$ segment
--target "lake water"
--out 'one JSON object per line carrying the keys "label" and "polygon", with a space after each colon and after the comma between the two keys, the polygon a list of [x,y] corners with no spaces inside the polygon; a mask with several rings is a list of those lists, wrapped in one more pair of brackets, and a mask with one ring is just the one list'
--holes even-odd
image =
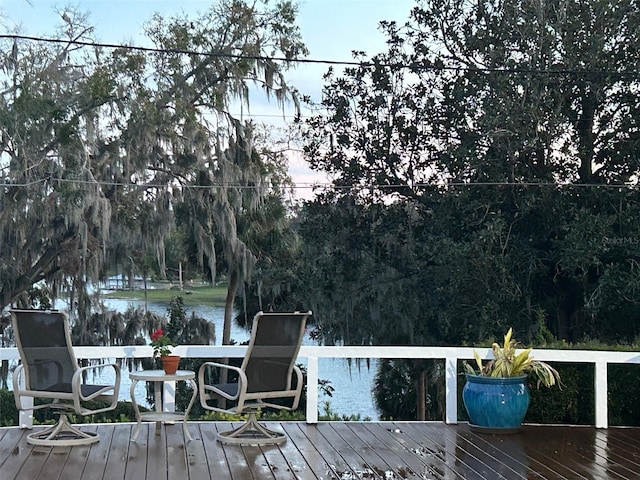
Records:
{"label": "lake water", "polygon": [[[334,389],[332,398],[320,393],[319,400],[320,415],[324,413],[323,402],[329,402],[330,410],[340,415],[360,415],[361,419],[369,418],[374,420],[378,419],[378,414],[375,408],[371,391],[376,364],[373,360],[369,369],[364,364],[360,367],[353,365],[349,366],[346,359],[321,359],[319,361],[319,378],[329,380]],[[214,323],[216,330],[216,344],[221,344],[224,316],[224,307],[201,306],[185,307],[188,315],[193,311],[197,315]],[[125,300],[108,298],[108,294],[104,302],[107,307],[114,310],[123,312],[131,305],[144,307],[144,300]],[[231,338],[237,342],[248,341],[251,332],[232,324]],[[148,311],[166,317],[168,304],[157,302],[147,302]],[[123,371],[120,396],[122,400],[129,400],[129,391],[130,383],[127,375]],[[136,387],[136,400],[142,405],[146,405],[145,388],[144,382],[139,382]],[[303,344],[314,345],[313,341],[306,336]],[[306,359],[301,359],[301,363],[305,365]]]}

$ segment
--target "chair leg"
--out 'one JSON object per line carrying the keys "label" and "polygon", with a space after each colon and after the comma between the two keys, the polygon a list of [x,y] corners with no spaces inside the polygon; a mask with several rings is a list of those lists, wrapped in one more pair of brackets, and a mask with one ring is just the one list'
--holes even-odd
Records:
{"label": "chair leg", "polygon": [[67,446],[88,445],[99,441],[99,437],[97,433],[93,432],[84,432],[70,424],[65,414],[61,414],[58,423],[48,428],[29,434],[26,438],[27,443],[34,445],[49,446]]}
{"label": "chair leg", "polygon": [[250,412],[247,421],[240,427],[231,431],[219,432],[217,436],[218,441],[226,444],[247,445],[272,445],[284,443],[286,440],[286,436],[284,433],[271,430],[262,425],[257,420],[256,412]]}

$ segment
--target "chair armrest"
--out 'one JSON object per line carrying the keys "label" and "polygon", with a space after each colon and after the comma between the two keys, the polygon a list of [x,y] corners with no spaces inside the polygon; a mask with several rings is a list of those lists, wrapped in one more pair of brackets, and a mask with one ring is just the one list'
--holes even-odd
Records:
{"label": "chair armrest", "polygon": [[[72,379],[72,392],[75,398],[74,403],[81,401],[79,400],[86,401],[92,400],[106,394],[107,392],[111,392],[107,395],[114,397],[117,400],[119,393],[121,374],[121,369],[116,363],[110,363],[106,364],[92,365],[79,368],[74,372]],[[83,383],[83,379],[85,372],[102,369],[108,366],[114,370],[115,378],[113,385],[105,385],[104,388],[90,395],[86,396],[83,395],[81,387]]]}
{"label": "chair armrest", "polygon": [[19,364],[15,369],[12,374],[12,379],[13,391],[16,392],[21,391],[20,384],[20,380],[22,376],[24,370],[24,366],[23,364]]}
{"label": "chair armrest", "polygon": [[[198,372],[199,393],[202,407],[204,408],[221,412],[228,412],[228,410],[210,406],[207,401],[207,394],[212,392],[228,400],[234,401],[238,400],[238,407],[241,408],[244,402],[244,398],[246,394],[247,386],[247,380],[245,372],[241,368],[231,365],[224,364],[216,362],[204,362],[201,366]],[[238,373],[238,389],[236,395],[230,395],[224,391],[207,384],[205,380],[205,375],[206,371],[215,368],[222,370],[229,370]]]}
{"label": "chair armrest", "polygon": [[303,387],[304,381],[303,375],[301,369],[296,365],[294,365],[293,369],[296,374],[296,395],[294,398],[294,400],[290,410],[297,410],[302,391]]}
{"label": "chair armrest", "polygon": [[14,396],[15,403],[18,411],[22,411],[21,394],[26,391],[22,389],[20,385],[20,380],[24,373],[24,364],[19,364],[15,369],[12,374],[12,381]]}

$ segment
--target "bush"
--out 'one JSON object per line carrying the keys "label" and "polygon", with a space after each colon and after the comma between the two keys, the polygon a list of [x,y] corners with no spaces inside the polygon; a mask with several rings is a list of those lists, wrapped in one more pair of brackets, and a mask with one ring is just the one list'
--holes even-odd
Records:
{"label": "bush", "polygon": [[13,426],[18,425],[18,411],[16,407],[13,392],[5,389],[0,389],[0,426]]}
{"label": "bush", "polygon": [[640,384],[638,381],[638,373],[639,365],[610,365],[608,372],[609,390],[609,425],[640,426],[640,405],[637,400],[640,396]]}
{"label": "bush", "polygon": [[570,364],[564,363],[555,366],[560,374],[562,385],[558,388],[545,388],[537,389],[535,383],[530,383],[531,402],[524,422],[533,423],[560,424],[593,425],[595,422],[595,413],[594,366],[587,364]]}

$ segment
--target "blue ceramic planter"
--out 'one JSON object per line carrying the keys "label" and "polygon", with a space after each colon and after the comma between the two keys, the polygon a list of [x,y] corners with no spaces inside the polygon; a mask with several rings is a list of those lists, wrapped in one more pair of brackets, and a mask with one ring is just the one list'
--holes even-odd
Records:
{"label": "blue ceramic planter", "polygon": [[463,389],[463,401],[472,426],[497,430],[502,429],[510,430],[517,429],[523,421],[529,405],[530,397],[529,390],[526,383],[526,376],[516,377],[491,377],[466,374],[466,383]]}

